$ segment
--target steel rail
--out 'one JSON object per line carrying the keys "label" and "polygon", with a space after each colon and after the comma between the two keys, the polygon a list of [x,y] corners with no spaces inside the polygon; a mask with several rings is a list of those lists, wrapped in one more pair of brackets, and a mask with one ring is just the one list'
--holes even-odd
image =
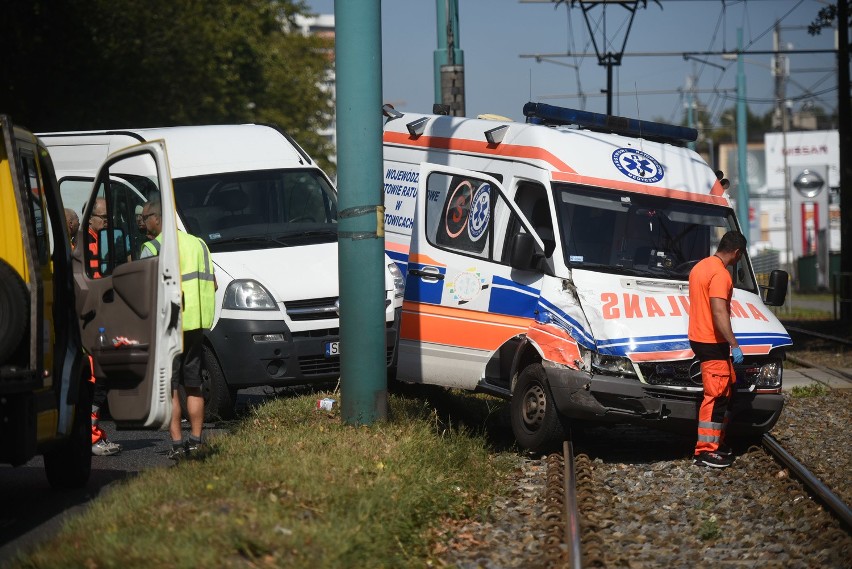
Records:
{"label": "steel rail", "polygon": [[574,569],[582,569],[582,556],[581,552],[579,515],[576,494],[576,474],[573,449],[573,443],[569,440],[564,440],[563,445],[564,465],[564,483],[566,519],[565,532],[565,542],[568,546],[569,552],[569,568]]}
{"label": "steel rail", "polygon": [[785,328],[790,331],[823,339],[842,344],[849,346],[852,346],[852,340],[829,335],[793,326],[785,325]]}
{"label": "steel rail", "polygon": [[852,509],[846,504],[826,485],[780,445],[769,433],[763,435],[763,446],[791,470],[794,475],[800,480],[848,527],[852,529]]}

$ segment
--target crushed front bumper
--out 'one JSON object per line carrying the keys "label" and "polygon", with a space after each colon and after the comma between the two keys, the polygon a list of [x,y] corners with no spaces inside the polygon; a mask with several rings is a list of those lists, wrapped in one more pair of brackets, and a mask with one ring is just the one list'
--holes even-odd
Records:
{"label": "crushed front bumper", "polygon": [[[554,400],[558,410],[564,417],[601,422],[621,422],[644,423],[665,428],[687,428],[694,427],[703,395],[702,389],[683,389],[644,384],[636,379],[602,375],[591,375],[583,371],[559,367],[545,366]],[[756,393],[738,389],[733,396],[729,432],[735,434],[761,434],[770,431],[779,418],[783,405],[783,396],[779,393]]]}

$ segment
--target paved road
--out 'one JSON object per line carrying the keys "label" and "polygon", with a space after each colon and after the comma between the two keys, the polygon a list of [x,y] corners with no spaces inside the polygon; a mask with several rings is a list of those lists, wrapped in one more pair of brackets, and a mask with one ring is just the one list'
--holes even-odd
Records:
{"label": "paved road", "polygon": [[[170,468],[174,463],[165,456],[171,446],[168,431],[116,430],[112,421],[101,421],[110,439],[122,444],[122,453],[108,457],[93,457],[91,478],[87,487],[77,491],[57,492],[51,489],[44,474],[42,457],[37,457],[26,464],[16,468],[0,464],[0,568],[19,551],[49,539],[56,534],[65,518],[83,511],[87,503],[102,493],[110,491],[119,482],[150,468]],[[238,413],[244,413],[251,407],[274,395],[268,388],[254,388],[240,393],[237,402]],[[206,437],[227,431],[230,424],[220,423],[215,425],[205,425]],[[184,428],[187,432],[190,426],[185,422]]]}

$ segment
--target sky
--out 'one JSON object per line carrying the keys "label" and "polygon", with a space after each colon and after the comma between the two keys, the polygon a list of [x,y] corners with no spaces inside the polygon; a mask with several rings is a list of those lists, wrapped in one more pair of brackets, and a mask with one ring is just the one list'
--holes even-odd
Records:
{"label": "sky", "polygon": [[[707,107],[714,123],[736,104],[737,63],[717,55],[698,55],[696,59],[684,60],[683,52],[720,52],[736,50],[738,29],[742,29],[744,51],[771,51],[773,46],[775,23],[780,20],[780,44],[790,50],[833,50],[835,33],[830,29],[817,36],[808,35],[806,27],[826,4],[825,0],[648,0],[646,7],[640,2],[627,39],[621,66],[613,68],[613,115],[678,123],[684,118],[688,97],[683,94],[692,76],[698,100]],[[523,121],[522,108],[528,100],[596,112],[606,112],[606,67],[598,65],[593,44],[579,2],[569,9],[567,1],[557,6],[540,0],[459,0],[459,44],[464,53],[466,116],[492,113]],[[382,49],[383,101],[403,111],[430,113],[434,100],[433,53],[437,47],[436,0],[383,0],[382,4]],[[837,103],[835,54],[789,54],[790,75],[786,90],[792,111],[809,102],[832,112]],[[746,97],[752,113],[763,114],[774,108],[776,82],[771,73],[771,54],[745,54]],[[601,5],[588,10],[599,48],[604,45],[603,27],[606,23],[608,51],[620,51],[630,12],[620,5],[608,5],[605,19]],[[305,0],[312,12],[333,15],[334,0]],[[674,55],[649,55],[664,52]]]}

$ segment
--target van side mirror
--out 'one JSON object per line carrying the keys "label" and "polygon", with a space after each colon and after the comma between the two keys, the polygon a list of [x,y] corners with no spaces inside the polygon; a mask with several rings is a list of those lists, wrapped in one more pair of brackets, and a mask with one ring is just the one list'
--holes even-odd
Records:
{"label": "van side mirror", "polygon": [[534,266],[535,241],[532,235],[528,233],[518,233],[513,238],[511,243],[510,260],[510,266],[515,269],[522,270],[531,270]]}
{"label": "van side mirror", "polygon": [[779,270],[773,270],[770,274],[768,286],[763,287],[766,291],[764,303],[768,306],[781,306],[784,304],[787,292],[789,276],[787,272]]}

